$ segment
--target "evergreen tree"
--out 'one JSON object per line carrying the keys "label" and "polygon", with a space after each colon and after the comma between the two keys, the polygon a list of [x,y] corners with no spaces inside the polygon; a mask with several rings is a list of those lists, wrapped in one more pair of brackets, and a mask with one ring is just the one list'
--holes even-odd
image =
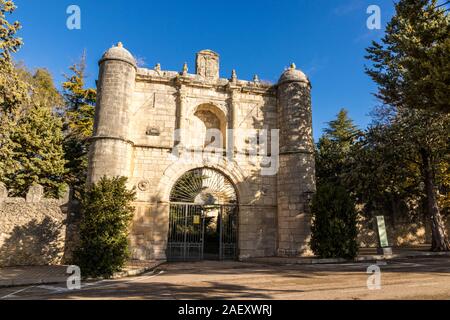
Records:
{"label": "evergreen tree", "polygon": [[84,53],[80,62],[69,67],[73,74],[70,76],[66,76],[66,80],[63,84],[65,105],[65,135],[64,147],[67,163],[66,167],[67,171],[66,181],[74,188],[75,196],[79,197],[85,183],[87,174],[89,143],[89,139],[92,135],[96,100],[96,90],[91,88],[85,89],[85,69],[86,67],[85,56]]}
{"label": "evergreen tree", "polygon": [[322,258],[345,258],[352,259],[357,255],[358,249],[358,245],[356,240],[357,234],[357,215],[354,202],[344,187],[330,183],[324,183],[318,187],[317,192],[314,197],[311,206],[313,218],[311,244],[311,248],[315,254]]}
{"label": "evergreen tree", "polygon": [[53,113],[53,102],[50,98],[59,96],[49,73],[44,69],[39,70],[33,75],[24,68],[16,68],[13,61],[12,56],[22,45],[22,40],[15,35],[20,28],[19,22],[9,23],[6,19],[7,15],[13,13],[16,7],[12,1],[0,0],[0,158],[0,181],[5,183],[13,195],[24,196],[29,187],[34,183],[39,183],[43,185],[47,194],[58,195],[61,191],[63,185],[64,159],[63,159],[61,122]]}
{"label": "evergreen tree", "polygon": [[353,123],[353,122],[348,116],[347,110],[341,109],[336,119],[328,123],[328,127],[324,129],[324,133],[317,144],[316,149],[316,175],[319,184],[325,181],[342,183],[341,179],[343,174],[346,170],[346,165],[349,154],[360,133],[358,129]]}
{"label": "evergreen tree", "polygon": [[19,22],[9,23],[7,20],[7,15],[12,14],[16,8],[13,1],[0,0],[0,181],[3,181],[5,176],[13,170],[13,165],[11,161],[13,150],[13,144],[10,138],[12,130],[15,126],[17,108],[27,100],[28,87],[24,81],[22,81],[16,72],[12,58],[12,54],[18,51],[23,41],[15,35],[20,28]]}
{"label": "evergreen tree", "polygon": [[375,42],[367,49],[368,53],[367,58],[373,62],[372,67],[365,70],[379,86],[377,97],[385,104],[393,106],[394,110],[387,119],[389,134],[387,141],[405,160],[410,159],[419,166],[426,202],[426,207],[432,228],[432,251],[449,251],[450,246],[439,206],[437,190],[439,184],[436,173],[437,169],[448,156],[448,114],[433,111],[450,112],[448,96],[450,85],[450,57],[449,53],[450,35],[450,21],[445,8],[439,7],[436,0],[401,0],[395,5],[396,13],[387,26],[385,35],[380,43]]}
{"label": "evergreen tree", "polygon": [[91,186],[83,193],[82,206],[82,218],[80,226],[80,244],[75,253],[75,263],[79,265],[84,276],[101,276],[110,277],[116,272],[120,271],[129,257],[128,244],[128,237],[129,225],[133,217],[134,209],[130,204],[135,198],[135,192],[127,190],[125,177],[108,178],[103,177],[99,182]]}
{"label": "evergreen tree", "polygon": [[10,137],[13,145],[11,159],[13,164],[9,173],[4,177],[4,181],[14,196],[24,196],[30,186],[36,183],[41,184],[44,188],[46,194],[50,196],[57,197],[64,191],[64,165],[65,163],[62,145],[63,138],[62,131],[62,123],[60,119],[52,113],[48,106],[42,106],[35,104],[23,110]]}
{"label": "evergreen tree", "polygon": [[14,65],[12,58],[12,54],[17,52],[23,43],[16,35],[21,26],[17,21],[11,24],[6,19],[8,14],[12,14],[16,8],[13,1],[5,0],[0,0],[0,117],[8,117],[7,113],[24,102],[27,98],[28,88],[27,84],[21,80],[16,71]]}
{"label": "evergreen tree", "polygon": [[450,89],[450,19],[444,6],[439,6],[437,0],[401,0],[395,5],[396,13],[392,19],[387,25],[385,34],[380,43],[373,41],[372,46],[367,49],[368,53],[367,57],[374,64],[365,70],[379,86],[377,97],[384,103],[399,108],[414,108],[450,112],[450,106],[448,96]]}

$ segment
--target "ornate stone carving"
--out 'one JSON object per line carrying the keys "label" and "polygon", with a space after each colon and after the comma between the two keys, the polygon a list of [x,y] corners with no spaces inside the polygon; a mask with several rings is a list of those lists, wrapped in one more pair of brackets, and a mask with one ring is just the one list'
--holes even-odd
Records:
{"label": "ornate stone carving", "polygon": [[146,134],[148,136],[160,136],[160,132],[159,128],[155,127],[149,127],[148,129],[147,127]]}
{"label": "ornate stone carving", "polygon": [[137,186],[139,190],[144,192],[149,190],[149,187],[150,185],[148,180],[141,180],[137,185]]}
{"label": "ornate stone carving", "polygon": [[196,66],[196,74],[200,75],[207,79],[215,80],[219,78],[219,55],[211,50],[203,50],[197,53]]}

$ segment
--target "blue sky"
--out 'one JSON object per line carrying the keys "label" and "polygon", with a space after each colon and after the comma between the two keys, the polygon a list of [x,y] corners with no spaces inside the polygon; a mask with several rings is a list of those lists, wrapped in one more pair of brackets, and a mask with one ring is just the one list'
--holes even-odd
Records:
{"label": "blue sky", "polygon": [[[85,0],[14,0],[19,8],[9,20],[18,19],[23,25],[20,35],[26,43],[15,58],[24,61],[29,68],[44,67],[50,70],[59,85],[63,79],[63,74],[68,72],[68,66],[77,61],[85,48],[87,53],[88,73],[88,85],[94,86],[98,71],[97,62],[104,51],[119,41],[136,56],[144,61],[147,67],[152,67],[158,62],[166,70],[181,70],[183,63],[187,62],[192,73],[194,69],[195,53],[202,49],[212,49],[221,55],[221,77],[229,77],[234,67],[240,79],[252,79],[256,72],[261,79],[276,82],[284,70],[292,61],[309,76],[312,82],[314,135],[318,139],[326,122],[332,120],[341,107],[345,107],[358,125],[364,128],[370,121],[369,111],[378,103],[372,95],[376,91],[376,87],[364,72],[365,50],[372,40],[381,38],[383,30],[370,30],[366,27],[367,7],[374,4],[381,8],[383,27],[393,13],[393,0],[315,0],[277,1],[273,0],[241,1],[197,1]],[[81,8],[82,30],[70,30],[66,28],[66,8],[72,4],[76,4]]]}

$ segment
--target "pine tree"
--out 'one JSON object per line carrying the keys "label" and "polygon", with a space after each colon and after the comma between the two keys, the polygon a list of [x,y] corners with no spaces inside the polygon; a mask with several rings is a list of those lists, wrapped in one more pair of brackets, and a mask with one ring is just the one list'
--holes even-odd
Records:
{"label": "pine tree", "polygon": [[[21,38],[16,37],[16,34],[21,27],[19,22],[9,23],[6,19],[7,15],[13,13],[16,8],[13,1],[4,0],[0,0],[0,117],[6,117],[8,112],[22,104],[27,99],[28,87],[26,83],[20,79],[15,69],[12,58],[12,54],[17,52],[23,43]],[[2,134],[0,130],[0,137]]]}
{"label": "pine tree", "polygon": [[135,197],[135,192],[126,189],[126,177],[121,177],[109,178],[103,177],[99,182],[91,186],[83,193],[82,206],[82,218],[80,228],[80,243],[79,247],[75,252],[75,263],[79,265],[84,276],[101,276],[110,277],[116,272],[120,271],[129,257],[128,240],[129,225],[133,217],[134,209],[131,204]]}
{"label": "pine tree", "polygon": [[341,109],[335,120],[329,122],[328,127],[324,129],[324,133],[317,144],[316,149],[316,174],[319,184],[326,181],[342,183],[342,175],[345,171],[347,159],[352,146],[358,138],[360,132],[353,122],[348,116],[347,110]]}
{"label": "pine tree", "polygon": [[386,33],[380,43],[375,42],[367,49],[368,53],[367,57],[373,65],[365,70],[378,85],[377,97],[385,104],[394,107],[394,111],[387,121],[393,138],[391,147],[398,147],[396,151],[407,159],[413,157],[415,162],[419,165],[425,194],[428,216],[431,222],[433,239],[432,251],[450,251],[450,245],[445,229],[438,202],[436,168],[444,158],[443,153],[448,154],[448,128],[446,119],[450,109],[448,94],[450,87],[450,21],[445,9],[438,6],[437,0],[401,0],[395,5],[396,13],[386,28]]}
{"label": "pine tree", "polygon": [[357,214],[354,201],[344,187],[330,183],[324,183],[319,186],[313,199],[311,208],[313,216],[311,247],[314,253],[322,258],[345,258],[352,259],[357,255],[358,249],[358,245],[356,240],[357,234]]}
{"label": "pine tree", "polygon": [[27,98],[27,93],[28,87],[19,77],[15,70],[12,58],[12,54],[18,51],[23,41],[15,35],[20,28],[20,25],[17,21],[12,24],[7,21],[7,15],[12,14],[16,8],[13,1],[0,0],[0,181],[4,180],[5,175],[9,173],[14,168],[11,160],[13,144],[10,138],[11,134],[11,129],[14,128],[14,123],[16,110]]}
{"label": "pine tree", "polygon": [[65,105],[65,134],[64,147],[67,163],[67,174],[66,179],[70,185],[74,188],[76,197],[79,197],[85,183],[87,174],[89,143],[89,139],[92,135],[96,100],[96,90],[91,88],[85,88],[85,79],[86,59],[84,53],[81,60],[78,64],[69,67],[73,74],[70,76],[66,76],[66,80],[63,84]]}
{"label": "pine tree", "polygon": [[399,108],[411,108],[450,112],[450,106],[448,96],[450,89],[450,19],[444,6],[439,6],[437,0],[401,0],[395,5],[396,13],[392,19],[387,25],[385,34],[380,43],[373,41],[372,46],[367,49],[368,53],[367,57],[373,65],[365,70],[379,86],[377,97],[384,103]]}
{"label": "pine tree", "polygon": [[14,196],[24,196],[30,186],[36,183],[41,184],[44,188],[45,192],[48,196],[59,197],[64,190],[64,165],[65,163],[62,145],[63,138],[62,131],[62,121],[46,106],[41,106],[37,104],[25,109],[18,120],[10,138],[13,144],[12,155],[13,171],[6,175],[4,181]]}

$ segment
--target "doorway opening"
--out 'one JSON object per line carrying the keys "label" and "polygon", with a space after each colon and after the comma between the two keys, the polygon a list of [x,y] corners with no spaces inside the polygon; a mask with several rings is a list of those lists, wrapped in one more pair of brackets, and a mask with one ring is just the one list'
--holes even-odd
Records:
{"label": "doorway opening", "polygon": [[238,207],[235,189],[230,180],[218,171],[207,168],[199,168],[186,173],[177,181],[172,189],[169,216],[169,230],[167,252],[167,260],[174,261],[219,260],[236,259],[238,254],[237,249]]}

